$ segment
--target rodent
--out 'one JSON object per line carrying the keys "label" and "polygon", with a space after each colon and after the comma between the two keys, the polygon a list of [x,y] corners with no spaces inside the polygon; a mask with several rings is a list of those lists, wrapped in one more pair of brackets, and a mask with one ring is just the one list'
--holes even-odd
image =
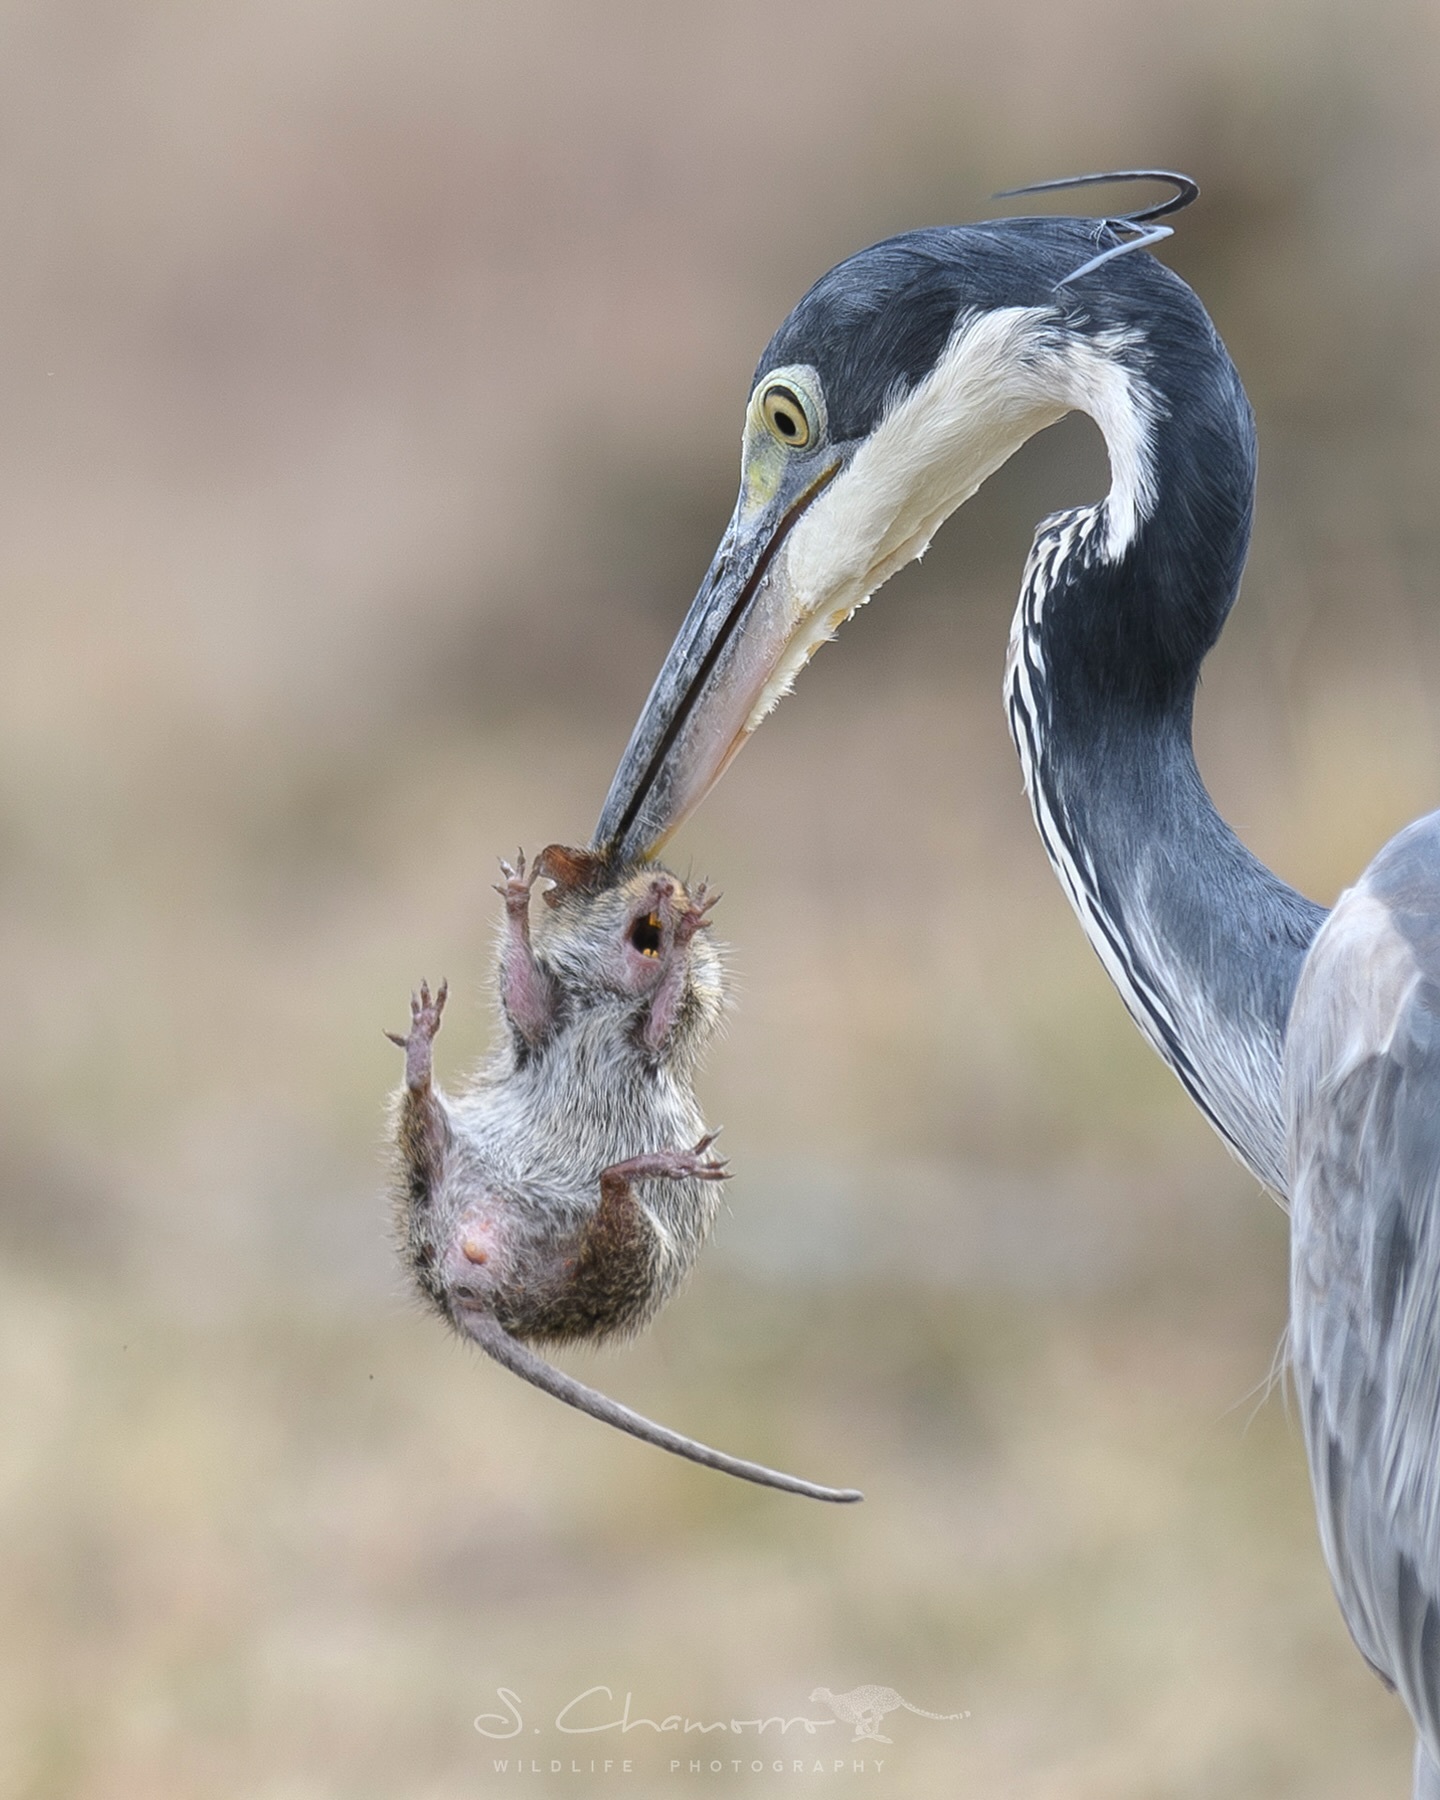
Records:
{"label": "rodent", "polygon": [[[653,1423],[556,1369],[528,1347],[531,1343],[593,1341],[632,1335],[649,1322],[689,1274],[714,1220],[726,1169],[712,1149],[692,1087],[701,1054],[720,1023],[725,1000],[721,957],[708,935],[713,898],[702,883],[691,892],[673,873],[650,861],[614,869],[592,852],[552,844],[527,866],[502,863],[505,922],[497,961],[500,1044],[474,1082],[451,1098],[432,1079],[432,1049],[448,991],[423,984],[412,1000],[409,1034],[387,1034],[406,1051],[405,1082],[394,1103],[395,1205],[400,1246],[421,1293],[452,1327],[522,1378],[599,1419],[692,1460],[759,1483],[828,1500],[857,1500],[858,1492],[826,1488],[723,1454]],[[541,877],[551,882],[532,938],[530,895]]]}

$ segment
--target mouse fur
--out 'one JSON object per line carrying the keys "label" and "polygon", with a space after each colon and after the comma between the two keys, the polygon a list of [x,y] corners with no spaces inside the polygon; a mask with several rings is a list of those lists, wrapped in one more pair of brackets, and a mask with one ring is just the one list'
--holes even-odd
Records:
{"label": "mouse fur", "polygon": [[[480,1311],[524,1342],[570,1342],[633,1334],[649,1322],[691,1269],[718,1211],[723,1165],[714,1157],[692,1086],[701,1054],[720,1023],[725,1003],[721,957],[709,937],[710,895],[652,863],[616,873],[599,867],[587,853],[551,845],[526,873],[523,855],[499,889],[507,909],[496,971],[501,1028],[497,1049],[475,1080],[448,1096],[434,1082],[429,1055],[446,997],[423,986],[412,1007],[405,1083],[395,1111],[397,1221],[403,1253],[424,1296],[463,1334]],[[531,894],[542,875],[553,881],[532,921]]]}

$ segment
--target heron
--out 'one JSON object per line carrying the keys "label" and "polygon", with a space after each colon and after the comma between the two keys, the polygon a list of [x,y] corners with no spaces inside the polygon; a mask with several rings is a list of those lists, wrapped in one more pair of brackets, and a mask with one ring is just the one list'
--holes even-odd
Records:
{"label": "heron", "polygon": [[1416,1726],[1415,1800],[1440,1800],[1440,812],[1402,830],[1328,913],[1263,866],[1219,815],[1196,768],[1191,717],[1200,670],[1236,598],[1251,533],[1257,456],[1253,413],[1231,358],[1196,294],[1152,253],[1197,185],[1170,171],[1123,170],[1040,185],[1043,189],[1145,179],[1173,189],[1156,205],[1105,216],[1021,216],[911,231],[851,255],[813,284],[769,341],[749,389],[737,506],[625,748],[597,826],[595,846],[618,860],[649,856],[686,818],[820,646],[1031,436],[1074,410],[1094,420],[1108,450],[1109,489],[1099,502],[1058,512],[1038,524],[1011,630],[1002,693],[1035,823],[1061,887],[1134,1020],[1235,1155],[1291,1212],[1290,1348],[1324,1553],[1342,1612],[1362,1656],[1402,1698]]}

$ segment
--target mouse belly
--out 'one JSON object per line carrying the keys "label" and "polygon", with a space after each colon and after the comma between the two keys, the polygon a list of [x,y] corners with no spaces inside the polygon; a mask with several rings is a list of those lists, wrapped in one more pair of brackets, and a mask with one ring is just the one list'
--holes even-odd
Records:
{"label": "mouse belly", "polygon": [[660,1244],[651,1222],[632,1194],[604,1194],[591,1216],[568,1230],[517,1218],[501,1198],[473,1203],[462,1212],[443,1257],[441,1272],[447,1313],[462,1333],[475,1315],[491,1316],[511,1335],[527,1341],[589,1341],[637,1330],[655,1311]]}

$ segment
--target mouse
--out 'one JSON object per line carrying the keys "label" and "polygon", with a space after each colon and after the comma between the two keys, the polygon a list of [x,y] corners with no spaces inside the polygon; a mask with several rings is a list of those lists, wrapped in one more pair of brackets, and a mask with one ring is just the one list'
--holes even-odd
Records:
{"label": "mouse", "polygon": [[447,1095],[434,1080],[433,1049],[448,997],[447,985],[418,987],[407,1034],[386,1033],[405,1053],[404,1081],[393,1103],[394,1199],[399,1248],[421,1296],[453,1329],[525,1381],[593,1417],[694,1462],[763,1485],[827,1501],[858,1501],[858,1491],[825,1487],[716,1450],[647,1419],[553,1366],[533,1346],[631,1338],[648,1324],[689,1275],[715,1219],[728,1167],[716,1154],[693,1088],[702,1053],[720,1026],[726,1005],[724,960],[710,933],[716,895],[650,860],[618,867],[591,851],[553,844],[532,861],[501,862],[504,915],[495,965],[499,1029],[495,1051],[473,1080]]}

